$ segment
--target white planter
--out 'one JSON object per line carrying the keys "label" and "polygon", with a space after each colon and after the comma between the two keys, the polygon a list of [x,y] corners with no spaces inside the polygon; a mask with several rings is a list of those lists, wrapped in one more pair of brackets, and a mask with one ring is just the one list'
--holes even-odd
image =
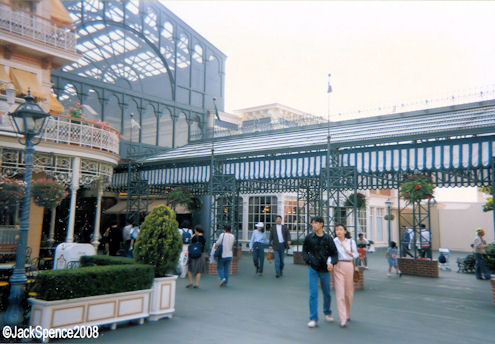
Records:
{"label": "white planter", "polygon": [[30,321],[30,326],[40,326],[44,329],[57,328],[64,328],[68,329],[76,326],[111,325],[111,329],[115,329],[117,322],[139,319],[141,325],[149,314],[150,295],[151,289],[146,289],[121,293],[93,296],[74,299],[68,299],[52,301],[48,301],[32,298],[28,299],[32,306]]}
{"label": "white planter", "polygon": [[174,275],[175,276],[171,276],[159,278],[155,278],[152,286],[149,316],[149,321],[156,321],[161,318],[166,317],[171,318],[175,310],[175,300],[176,284],[176,280],[178,276]]}

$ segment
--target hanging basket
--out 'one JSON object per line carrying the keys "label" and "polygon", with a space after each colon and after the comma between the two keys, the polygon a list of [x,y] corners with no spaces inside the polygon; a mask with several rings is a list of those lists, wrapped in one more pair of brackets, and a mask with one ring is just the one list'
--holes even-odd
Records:
{"label": "hanging basket", "polygon": [[66,186],[62,183],[54,180],[50,178],[43,179],[37,180],[32,183],[31,192],[33,199],[34,203],[39,206],[51,209],[56,208],[68,194]]}
{"label": "hanging basket", "polygon": [[401,185],[400,188],[400,194],[403,199],[410,203],[415,203],[419,202],[423,200],[431,200],[434,198],[433,194],[435,187],[431,177],[421,174],[412,174],[414,175],[409,175]]}
{"label": "hanging basket", "polygon": [[[364,194],[358,193],[356,195],[356,208],[361,209],[365,208],[366,206],[366,197]],[[354,195],[351,195],[347,197],[344,203],[344,206],[349,207],[354,207]]]}
{"label": "hanging basket", "polygon": [[18,204],[20,202],[21,202],[25,195],[25,183],[22,181],[8,178],[0,176],[0,208],[7,209]]}
{"label": "hanging basket", "polygon": [[395,218],[396,217],[392,214],[390,215],[386,215],[384,216],[384,220],[389,221],[393,221]]}

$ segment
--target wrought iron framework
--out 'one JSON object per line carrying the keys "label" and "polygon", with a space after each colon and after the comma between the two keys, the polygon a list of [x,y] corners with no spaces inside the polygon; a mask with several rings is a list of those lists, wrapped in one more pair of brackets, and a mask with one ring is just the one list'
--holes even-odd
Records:
{"label": "wrought iron framework", "polygon": [[89,106],[97,112],[97,119],[107,122],[122,133],[120,155],[126,157],[131,125],[129,115],[133,113],[140,126],[137,149],[142,156],[156,153],[166,148],[181,146],[188,143],[192,132],[199,130],[205,132],[206,110],[212,108],[212,98],[216,97],[219,110],[223,110],[224,98],[224,68],[226,56],[218,49],[157,1],[62,1],[75,21],[77,42],[76,48],[83,56],[78,62],[51,73],[55,91],[63,105],[67,106],[76,101]]}
{"label": "wrought iron framework", "polygon": [[[210,235],[214,238],[219,223],[233,222],[235,200],[239,194],[288,192],[297,194],[297,213],[306,219],[304,226],[298,226],[298,238],[310,230],[308,220],[313,215],[325,216],[327,230],[331,231],[335,224],[350,218],[351,230],[355,232],[357,225],[356,190],[383,189],[398,189],[404,177],[418,170],[432,177],[434,183],[440,187],[481,186],[494,185],[495,129],[495,102],[491,100],[483,103],[464,104],[460,106],[423,111],[334,124],[332,130],[331,158],[333,163],[327,168],[328,145],[325,141],[327,128],[322,126],[276,131],[254,136],[235,136],[215,141],[215,158],[211,156],[210,141],[189,145],[143,160],[142,175],[152,185],[186,185],[197,193],[208,194],[213,198],[210,214],[213,225]],[[413,228],[422,224],[430,228],[428,204],[415,204],[409,216],[402,212],[401,225],[406,217]],[[418,128],[416,132],[405,131],[403,123],[404,119]],[[122,174],[114,173],[114,188],[125,181]],[[353,200],[354,207],[346,207],[345,199]],[[225,217],[225,204],[230,217]],[[398,203],[400,210],[404,203]],[[397,127],[396,132],[389,128]]]}

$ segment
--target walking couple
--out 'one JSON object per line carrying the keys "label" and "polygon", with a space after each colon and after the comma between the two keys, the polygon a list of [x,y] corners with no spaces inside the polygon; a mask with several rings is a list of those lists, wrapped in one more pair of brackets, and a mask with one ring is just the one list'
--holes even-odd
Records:
{"label": "walking couple", "polygon": [[354,269],[354,265],[353,261],[358,257],[357,247],[355,241],[351,239],[350,234],[344,225],[340,224],[335,227],[336,237],[333,239],[323,231],[324,220],[320,217],[313,217],[312,224],[313,233],[308,234],[304,240],[303,249],[303,256],[304,260],[308,265],[308,275],[310,295],[309,300],[310,320],[307,325],[311,328],[317,327],[318,321],[318,279],[319,279],[323,295],[323,310],[326,322],[334,322],[330,306],[331,301],[330,292],[330,272],[333,272],[337,303],[340,322],[340,327],[345,328],[350,319],[350,314],[354,291],[354,284],[353,279]]}

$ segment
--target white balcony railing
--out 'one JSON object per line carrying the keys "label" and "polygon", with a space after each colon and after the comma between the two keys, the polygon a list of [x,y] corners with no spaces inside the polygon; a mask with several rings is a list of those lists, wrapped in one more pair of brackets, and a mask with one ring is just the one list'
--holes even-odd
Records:
{"label": "white balcony railing", "polygon": [[[49,117],[46,124],[41,138],[43,142],[49,142],[63,144],[67,144],[99,150],[119,154],[119,134],[115,129],[106,127],[101,127],[96,123],[71,119],[64,117]],[[3,129],[12,136],[13,128],[6,114],[0,118],[0,134]]]}
{"label": "white balcony railing", "polygon": [[0,3],[0,30],[4,30],[29,38],[36,40],[55,47],[76,52],[76,38],[75,33],[66,28],[59,28],[53,24],[48,20],[23,11],[14,9],[6,4]]}

